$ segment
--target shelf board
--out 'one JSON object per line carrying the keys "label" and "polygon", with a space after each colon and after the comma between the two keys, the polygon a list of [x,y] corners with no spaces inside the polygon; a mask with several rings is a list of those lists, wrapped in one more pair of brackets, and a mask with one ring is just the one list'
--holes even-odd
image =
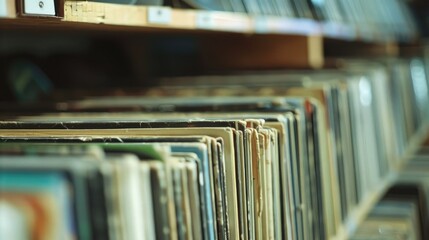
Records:
{"label": "shelf board", "polygon": [[359,226],[365,219],[375,205],[383,196],[388,189],[394,182],[397,176],[396,173],[392,173],[387,176],[373,192],[373,193],[367,195],[363,202],[358,206],[352,210],[349,216],[343,224],[339,229],[337,235],[330,239],[332,240],[345,240],[349,239]]}
{"label": "shelf board", "polygon": [[402,46],[394,41],[377,42],[349,41],[343,41],[336,39],[328,38],[324,38],[324,54],[325,58],[357,57],[359,58],[366,57],[364,58],[381,57],[396,57],[400,55]]}
{"label": "shelf board", "polygon": [[248,34],[253,34],[258,33],[265,34],[274,33],[278,34],[313,35],[320,35],[321,31],[320,27],[315,21],[306,19],[288,19],[277,17],[271,17],[251,16],[239,13],[182,9],[174,9],[167,7],[145,6],[136,6],[79,1],[66,1],[64,7],[64,17],[63,21],[111,25],[128,26],[134,26],[148,28],[155,28],[185,30],[199,30],[225,32],[234,32]]}
{"label": "shelf board", "polygon": [[368,215],[372,209],[376,204],[382,198],[389,188],[391,186],[395,183],[400,173],[404,168],[408,162],[415,154],[427,139],[429,135],[429,123],[422,126],[412,138],[403,156],[399,159],[398,163],[399,163],[395,170],[393,171],[381,181],[379,185],[375,188],[371,194],[368,194],[359,206],[355,207],[349,216],[340,228],[336,235],[330,239],[332,240],[345,240],[349,239]]}
{"label": "shelf board", "polygon": [[[270,16],[253,16],[239,13],[185,9],[175,9],[167,7],[101,3],[97,2],[64,0],[64,15],[63,19],[53,18],[17,17],[12,10],[6,18],[0,18],[0,29],[16,30],[23,29],[27,31],[53,30],[66,31],[74,30],[81,32],[100,33],[104,34],[122,32],[159,34],[184,34],[202,39],[203,53],[203,61],[214,70],[243,69],[290,68],[319,68],[329,65],[330,58],[358,56],[397,56],[399,51],[398,45],[395,40],[383,38],[370,29],[360,29],[349,25],[330,22],[319,22],[309,19],[298,19]],[[9,0],[11,8],[14,1]]]}
{"label": "shelf board", "polygon": [[[18,19],[14,10],[0,17],[13,19],[16,21],[8,21],[0,20],[0,27],[4,28],[8,24],[25,26],[26,24],[43,27],[55,26],[61,23],[61,27],[81,29],[96,29],[104,31],[118,30],[139,31],[157,31],[162,30],[168,32],[184,31],[201,32],[220,32],[248,34],[266,34],[312,36],[321,36],[327,38],[348,41],[384,42],[388,41],[369,29],[358,29],[352,26],[345,24],[330,22],[321,23],[310,19],[297,19],[273,16],[255,16],[239,13],[183,9],[175,9],[167,7],[151,6],[142,6],[81,1],[64,0],[64,18],[60,20],[39,18],[39,19],[30,18]],[[8,9],[14,8],[14,1],[9,1]],[[64,24],[64,22],[71,23],[73,24]]]}

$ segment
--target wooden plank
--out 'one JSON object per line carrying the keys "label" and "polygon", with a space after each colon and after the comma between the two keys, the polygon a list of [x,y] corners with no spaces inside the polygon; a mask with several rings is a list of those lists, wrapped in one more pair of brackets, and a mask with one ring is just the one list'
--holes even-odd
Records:
{"label": "wooden plank", "polygon": [[129,26],[147,26],[147,7],[127,5],[110,4],[102,3],[91,2],[81,1],[66,1],[64,7],[64,17],[63,21],[78,22],[101,24],[124,25],[125,23]]}
{"label": "wooden plank", "polygon": [[235,69],[261,69],[304,68],[319,68],[323,66],[323,40],[321,36],[293,36],[271,35],[232,35],[230,36],[213,36],[203,39],[201,48],[203,60],[208,69],[216,71],[216,70]]}
{"label": "wooden plank", "polygon": [[[63,21],[72,22],[90,23],[99,24],[114,25],[126,27],[135,27],[179,29],[196,29],[196,11],[192,10],[175,10],[170,8],[164,7],[139,6],[115,4],[81,1],[65,1],[65,15]],[[151,20],[149,17],[149,12],[159,12],[162,16],[162,13],[168,13],[170,19],[164,18],[165,22],[161,21]]]}
{"label": "wooden plank", "polygon": [[148,21],[148,12],[152,7],[102,3],[82,1],[75,1],[67,0],[65,3],[65,12],[64,21],[114,25],[127,26],[152,27],[174,29],[181,29],[204,30],[223,32],[254,33],[288,34],[297,35],[320,35],[321,30],[321,26],[315,21],[307,19],[295,19],[267,16],[250,16],[245,14],[228,12],[209,11],[185,9],[168,9],[171,13],[171,21],[165,24],[159,24]]}
{"label": "wooden plank", "polygon": [[341,41],[337,39],[324,38],[324,56],[328,58],[343,57],[364,57],[368,58],[375,57],[395,57],[399,55],[399,46],[397,42],[389,41],[391,42],[375,42],[349,41]]}
{"label": "wooden plank", "polygon": [[[323,66],[325,58],[350,57],[366,57],[397,56],[399,51],[397,42],[369,43],[355,40],[358,31],[350,26],[333,23],[319,23],[312,20],[298,19],[292,19],[264,16],[250,16],[243,14],[209,11],[178,9],[159,7],[113,4],[83,1],[65,0],[64,5],[64,20],[56,22],[44,19],[33,19],[29,20],[17,19],[9,21],[0,20],[0,29],[27,28],[32,31],[36,25],[38,30],[48,29],[87,31],[95,31],[109,33],[114,33],[118,31],[159,33],[175,34],[184,33],[193,36],[203,36],[204,41],[201,42],[203,61],[208,68],[213,70],[226,69],[306,68],[319,68]],[[159,18],[151,16],[159,10]]]}
{"label": "wooden plank", "polygon": [[424,57],[429,49],[427,46],[427,44],[423,42],[414,42],[416,43],[412,43],[400,44],[399,47],[400,56],[403,57],[407,58],[408,57],[415,57],[417,56]]}
{"label": "wooden plank", "polygon": [[387,191],[389,187],[393,184],[397,176],[396,172],[391,174],[387,176],[384,180],[380,182],[376,189],[371,193],[366,196],[364,200],[360,204],[360,205],[356,207],[351,211],[349,216],[339,229],[339,230],[335,236],[330,239],[333,240],[345,240],[349,239],[368,215],[372,209],[383,196]]}
{"label": "wooden plank", "polygon": [[[81,25],[66,25],[66,26],[85,30],[89,28],[88,24],[95,24],[93,30],[108,31],[116,30],[137,31],[150,31],[151,29],[169,31],[173,32],[180,31],[202,31],[225,32],[232,32],[250,34],[274,34],[278,35],[323,36],[328,39],[335,39],[343,41],[352,41],[356,42],[359,39],[365,39],[369,42],[393,42],[376,35],[378,34],[369,28],[360,29],[351,25],[329,22],[319,22],[309,19],[295,19],[271,16],[252,16],[240,13],[209,11],[186,9],[175,9],[167,7],[159,7],[134,5],[102,3],[78,0],[61,0],[57,2],[65,8],[59,7],[61,10],[59,17],[62,17],[62,12],[64,9],[64,22],[81,23]],[[161,16],[169,16],[169,20],[161,21],[150,21],[150,12],[155,12],[160,9]],[[15,17],[14,5],[7,17]],[[15,0],[0,0],[4,1],[15,4]],[[114,29],[110,26],[118,26]],[[117,28],[122,26],[124,29]]]}

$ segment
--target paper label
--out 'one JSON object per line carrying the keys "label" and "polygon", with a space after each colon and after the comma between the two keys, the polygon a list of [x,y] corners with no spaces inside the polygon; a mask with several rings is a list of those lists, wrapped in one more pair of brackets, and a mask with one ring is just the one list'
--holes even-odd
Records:
{"label": "paper label", "polygon": [[254,18],[254,28],[256,33],[266,33],[270,30],[268,26],[269,25],[267,17],[259,16]]}
{"label": "paper label", "polygon": [[7,0],[0,0],[0,17],[7,17],[7,8],[8,8],[7,4]]}
{"label": "paper label", "polygon": [[197,28],[206,29],[212,29],[214,26],[214,22],[212,16],[210,12],[198,12],[196,16],[196,24]]}
{"label": "paper label", "polygon": [[55,16],[56,12],[55,11],[55,1],[53,0],[25,0],[24,3],[24,12],[25,14],[42,15],[51,16]]}
{"label": "paper label", "polygon": [[353,26],[339,23],[331,22],[325,22],[327,23],[323,23],[323,32],[325,36],[333,37],[335,38],[352,40],[356,38],[356,31]]}
{"label": "paper label", "polygon": [[272,17],[260,16],[258,17],[254,17],[254,28],[256,33],[265,33],[288,34],[311,35],[319,35],[321,30],[319,24],[312,20],[304,19],[296,19],[277,17]]}
{"label": "paper label", "polygon": [[241,14],[221,12],[217,12],[201,11],[196,14],[196,27],[200,29],[216,30],[227,31],[240,32],[244,32],[251,31],[253,27],[251,19],[247,15]]}
{"label": "paper label", "polygon": [[149,23],[162,24],[170,24],[172,20],[171,8],[165,7],[148,7],[148,21]]}

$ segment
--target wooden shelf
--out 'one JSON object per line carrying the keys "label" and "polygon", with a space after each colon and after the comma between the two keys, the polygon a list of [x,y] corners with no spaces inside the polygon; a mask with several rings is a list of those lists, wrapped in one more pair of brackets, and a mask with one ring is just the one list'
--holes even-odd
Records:
{"label": "wooden shelf", "polygon": [[388,189],[395,181],[397,177],[397,173],[391,173],[383,180],[371,194],[367,195],[363,202],[357,207],[352,210],[349,216],[343,224],[339,229],[337,235],[330,239],[332,240],[346,240],[350,238],[352,234],[356,231],[359,226],[365,219],[379,200],[380,200]]}
{"label": "wooden shelf", "polygon": [[343,41],[336,39],[328,38],[324,38],[324,54],[325,58],[330,58],[353,57],[364,57],[368,58],[375,57],[396,57],[400,55],[402,45],[394,41],[376,42],[352,41]]}
{"label": "wooden shelf", "polygon": [[19,29],[34,31],[45,30],[101,32],[105,33],[128,32],[142,32],[154,34],[184,34],[201,37],[203,49],[203,61],[214,70],[242,69],[287,68],[320,68],[326,65],[326,59],[339,57],[358,56],[396,56],[398,52],[398,46],[395,40],[384,37],[369,29],[358,29],[346,24],[332,23],[322,23],[309,19],[296,19],[268,16],[252,16],[238,13],[180,9],[173,9],[168,7],[124,5],[82,1],[64,0],[64,17],[60,19],[50,18],[18,17],[13,10],[15,1],[9,0],[8,13],[5,18],[0,18],[0,29],[14,30]]}
{"label": "wooden shelf", "polygon": [[223,32],[232,32],[248,34],[254,34],[258,33],[267,34],[273,33],[278,34],[307,35],[320,35],[320,27],[316,22],[311,20],[289,19],[274,17],[251,16],[244,14],[224,12],[194,10],[174,9],[166,7],[142,6],[135,6],[75,1],[65,1],[64,12],[65,12],[64,21],[126,26],[135,26],[149,28],[155,28],[187,30],[199,30]]}
{"label": "wooden shelf", "polygon": [[118,26],[126,30],[134,31],[140,29],[147,31],[161,29],[168,31],[186,30],[201,31],[230,32],[249,34],[256,34],[254,33],[267,34],[273,33],[280,34],[303,35],[320,35],[321,31],[320,25],[313,20],[301,19],[287,19],[278,17],[252,16],[236,13],[180,9],[173,9],[168,7],[150,6],[139,6],[115,4],[81,1],[72,1],[66,0],[64,3],[64,18],[60,21],[56,21],[52,19],[43,19],[25,18],[32,20],[26,21],[17,17],[16,13],[10,9],[16,8],[12,0],[7,6],[9,10],[6,15],[0,15],[0,18],[7,19],[14,19],[14,21],[9,21],[6,23],[14,23],[21,26],[31,22],[33,26],[37,23],[40,27],[44,27],[66,22],[71,23],[76,23],[75,27],[86,29],[91,24],[96,24],[96,28],[103,30],[111,30],[111,27]]}
{"label": "wooden shelf", "polygon": [[[312,36],[320,36],[328,38],[350,41],[383,42],[392,41],[369,29],[358,29],[350,25],[331,22],[322,23],[309,19],[295,19],[271,16],[253,16],[238,13],[180,9],[173,9],[168,7],[148,6],[139,6],[68,0],[64,1],[64,18],[60,20],[46,20],[30,18],[30,21],[18,19],[15,12],[10,9],[16,8],[13,0],[8,0],[8,13],[0,17],[14,19],[14,21],[0,21],[3,29],[5,24],[22,25],[29,24],[40,27],[53,26],[60,24],[65,27],[70,27],[86,29],[92,27],[103,31],[120,29],[135,31],[139,29],[146,31],[156,30],[173,31],[198,31],[232,32],[246,34],[266,34]],[[63,24],[66,22],[75,24]]]}

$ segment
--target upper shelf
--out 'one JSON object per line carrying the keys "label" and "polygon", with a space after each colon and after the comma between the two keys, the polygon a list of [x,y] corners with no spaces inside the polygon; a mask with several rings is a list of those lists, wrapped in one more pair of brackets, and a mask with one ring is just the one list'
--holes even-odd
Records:
{"label": "upper shelf", "polygon": [[202,61],[210,70],[284,68],[318,68],[332,65],[331,59],[348,56],[394,56],[398,54],[398,41],[393,37],[388,37],[368,26],[362,24],[360,28],[349,25],[332,22],[321,23],[310,19],[298,19],[269,16],[253,16],[239,13],[183,9],[176,9],[167,7],[112,4],[86,1],[58,0],[42,0],[46,2],[55,3],[56,15],[47,17],[42,15],[25,14],[22,5],[14,6],[22,0],[0,1],[0,29],[50,30],[73,30],[109,33],[118,31],[181,34],[197,35],[201,44]]}
{"label": "upper shelf", "polygon": [[[350,25],[335,23],[322,23],[309,19],[296,19],[268,16],[250,16],[246,14],[235,13],[184,9],[173,9],[168,7],[123,5],[82,1],[71,1],[67,0],[56,3],[64,7],[60,9],[62,19],[33,19],[41,15],[32,15],[31,24],[37,23],[42,26],[54,26],[61,22],[66,22],[71,24],[61,23],[61,27],[69,27],[81,29],[95,28],[101,30],[120,29],[124,30],[165,31],[226,32],[231,32],[247,34],[266,34],[312,36],[320,36],[332,39],[371,42],[390,42],[394,39],[382,35],[368,27],[358,29]],[[0,4],[9,4],[0,8],[0,17],[11,18],[15,20],[0,20],[0,27],[11,27],[30,23],[16,10],[15,1],[10,0]]]}

